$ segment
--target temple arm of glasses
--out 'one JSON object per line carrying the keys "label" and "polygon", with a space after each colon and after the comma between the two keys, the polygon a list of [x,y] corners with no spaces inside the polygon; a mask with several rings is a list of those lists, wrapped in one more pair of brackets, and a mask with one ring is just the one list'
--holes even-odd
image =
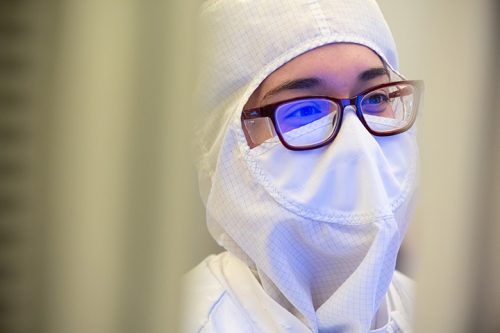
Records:
{"label": "temple arm of glasses", "polygon": [[392,98],[402,97],[410,95],[414,93],[414,88],[411,86],[406,86],[402,88],[389,94],[389,97]]}
{"label": "temple arm of glasses", "polygon": [[242,119],[252,119],[257,118],[264,117],[260,108],[256,108],[256,109],[243,110],[242,113]]}

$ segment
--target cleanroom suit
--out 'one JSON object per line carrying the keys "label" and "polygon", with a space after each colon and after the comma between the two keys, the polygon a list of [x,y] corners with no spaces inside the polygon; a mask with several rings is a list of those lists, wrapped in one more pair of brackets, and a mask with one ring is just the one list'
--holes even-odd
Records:
{"label": "cleanroom suit", "polygon": [[371,49],[391,71],[398,74],[398,58],[393,38],[378,6],[374,0],[213,0],[204,2],[200,12],[203,51],[198,90],[199,183],[206,210],[208,227],[213,237],[228,252],[209,257],[187,275],[185,285],[184,332],[410,332],[411,310],[411,281],[395,270],[396,257],[405,233],[412,208],[417,176],[417,149],[414,128],[395,136],[377,137],[367,132],[352,111],[345,114],[340,132],[333,143],[320,149],[301,151],[287,150],[276,137],[250,149],[242,129],[241,113],[250,96],[269,75],[292,59],[318,47],[334,43],[355,43]]}

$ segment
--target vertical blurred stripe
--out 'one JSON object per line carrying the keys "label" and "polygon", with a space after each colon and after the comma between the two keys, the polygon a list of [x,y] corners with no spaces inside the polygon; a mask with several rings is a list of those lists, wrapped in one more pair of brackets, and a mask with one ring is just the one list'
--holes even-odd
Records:
{"label": "vertical blurred stripe", "polygon": [[418,230],[421,236],[417,251],[419,263],[417,278],[419,285],[416,312],[416,332],[469,332],[479,328],[473,324],[472,316],[475,311],[475,283],[481,275],[476,264],[485,258],[477,250],[483,246],[480,235],[488,223],[482,218],[482,201],[487,194],[482,185],[482,176],[484,165],[489,162],[484,153],[488,143],[487,125],[490,120],[490,105],[487,100],[491,93],[491,78],[493,62],[494,21],[493,1],[483,0],[474,2],[457,1],[428,2],[424,7],[426,22],[424,26],[425,37],[422,45],[425,51],[423,75],[428,84],[425,102],[425,113],[420,133],[422,146],[422,185],[420,207],[418,214]]}
{"label": "vertical blurred stripe", "polygon": [[197,208],[191,205],[193,192],[189,150],[190,110],[190,50],[193,6],[187,1],[90,0],[92,1],[59,1],[59,24],[56,34],[54,89],[54,101],[49,123],[49,200],[46,251],[46,270],[44,291],[45,313],[45,331],[50,333],[85,332],[175,332],[179,306],[177,277],[185,268],[183,264],[192,244],[184,226]]}
{"label": "vertical blurred stripe", "polygon": [[47,34],[46,18],[49,8],[41,6],[41,2],[29,1],[0,0],[0,7],[0,332],[32,332],[38,329],[37,307],[39,286],[39,264],[40,260],[38,230],[41,220],[38,208],[39,189],[41,185],[40,170],[40,146],[41,137],[39,121],[44,110],[38,103],[43,97],[40,87],[40,82],[44,81],[43,59],[42,55],[44,46],[41,42]]}
{"label": "vertical blurred stripe", "polygon": [[477,223],[478,233],[478,242],[476,246],[476,257],[475,264],[476,276],[473,286],[473,300],[470,306],[471,312],[468,326],[470,331],[493,333],[500,332],[500,198],[500,111],[500,104],[497,99],[500,94],[500,59],[498,55],[500,51],[500,1],[491,1],[490,11],[492,25],[489,40],[491,51],[491,62],[485,79],[486,85],[484,105],[487,111],[486,117],[483,121],[482,163],[478,172],[481,177],[477,219],[473,222]]}
{"label": "vertical blurred stripe", "polygon": [[191,96],[194,67],[191,56],[194,1],[114,1],[0,0],[0,332],[175,332],[179,315],[178,276],[192,265],[193,235],[188,226],[203,225],[191,157]]}
{"label": "vertical blurred stripe", "polygon": [[[129,217],[127,231],[126,265],[125,276],[127,298],[123,303],[122,332],[177,332],[177,321],[180,315],[179,275],[188,269],[192,249],[198,246],[188,228],[199,215],[199,202],[192,158],[192,127],[193,121],[191,112],[194,74],[193,37],[195,2],[178,0],[169,2],[139,1],[137,6],[138,22],[138,32],[135,74],[136,108],[132,121],[134,130],[130,148],[130,174]],[[204,222],[196,221],[201,227]]]}
{"label": "vertical blurred stripe", "polygon": [[92,0],[88,1],[59,1],[59,22],[55,34],[53,107],[49,115],[48,130],[48,206],[47,237],[45,247],[46,274],[44,287],[45,319],[45,331],[54,333],[73,332],[119,332],[120,302],[123,296],[123,272],[125,261],[123,254],[125,232],[128,176],[128,146],[133,111],[134,95],[133,69],[135,47],[133,38],[137,23],[133,0]]}
{"label": "vertical blurred stripe", "polygon": [[417,283],[416,332],[498,332],[500,296],[498,292],[499,249],[498,208],[500,201],[493,184],[498,184],[498,165],[494,162],[499,150],[498,141],[498,67],[498,1],[491,0],[471,1],[439,1],[397,2],[381,0],[379,1],[393,31],[400,50],[402,71],[412,78],[423,78],[426,84],[425,103],[419,124],[419,141],[421,153],[421,187],[416,217],[410,235],[417,263],[416,272]]}

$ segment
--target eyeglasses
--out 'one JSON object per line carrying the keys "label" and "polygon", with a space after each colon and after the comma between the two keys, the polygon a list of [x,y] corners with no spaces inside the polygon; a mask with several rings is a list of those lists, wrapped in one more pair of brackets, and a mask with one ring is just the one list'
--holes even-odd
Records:
{"label": "eyeglasses", "polygon": [[[423,88],[423,82],[416,80],[392,82],[375,86],[351,98],[341,99],[325,96],[312,96],[302,97],[286,100],[260,107],[244,110],[241,115],[242,125],[251,141],[255,144],[261,143],[263,138],[262,129],[267,127],[268,132],[274,130],[282,144],[290,150],[307,150],[319,148],[332,142],[338,133],[342,123],[344,109],[349,106],[354,107],[357,116],[366,129],[374,136],[387,136],[399,134],[409,129],[415,121]],[[267,135],[268,139],[274,135]],[[270,118],[273,128],[269,122]]]}

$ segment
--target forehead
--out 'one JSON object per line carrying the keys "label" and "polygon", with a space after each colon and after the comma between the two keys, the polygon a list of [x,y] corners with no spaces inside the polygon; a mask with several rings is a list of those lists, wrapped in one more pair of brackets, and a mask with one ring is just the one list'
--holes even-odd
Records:
{"label": "forehead", "polygon": [[370,68],[383,67],[383,63],[379,56],[369,48],[358,44],[346,43],[337,43],[322,46],[307,52],[293,59],[282,66],[268,76],[261,84],[253,95],[253,99],[260,99],[266,92],[287,81],[301,78],[314,77],[330,83],[337,88],[342,89],[342,85],[352,85],[360,73]]}

